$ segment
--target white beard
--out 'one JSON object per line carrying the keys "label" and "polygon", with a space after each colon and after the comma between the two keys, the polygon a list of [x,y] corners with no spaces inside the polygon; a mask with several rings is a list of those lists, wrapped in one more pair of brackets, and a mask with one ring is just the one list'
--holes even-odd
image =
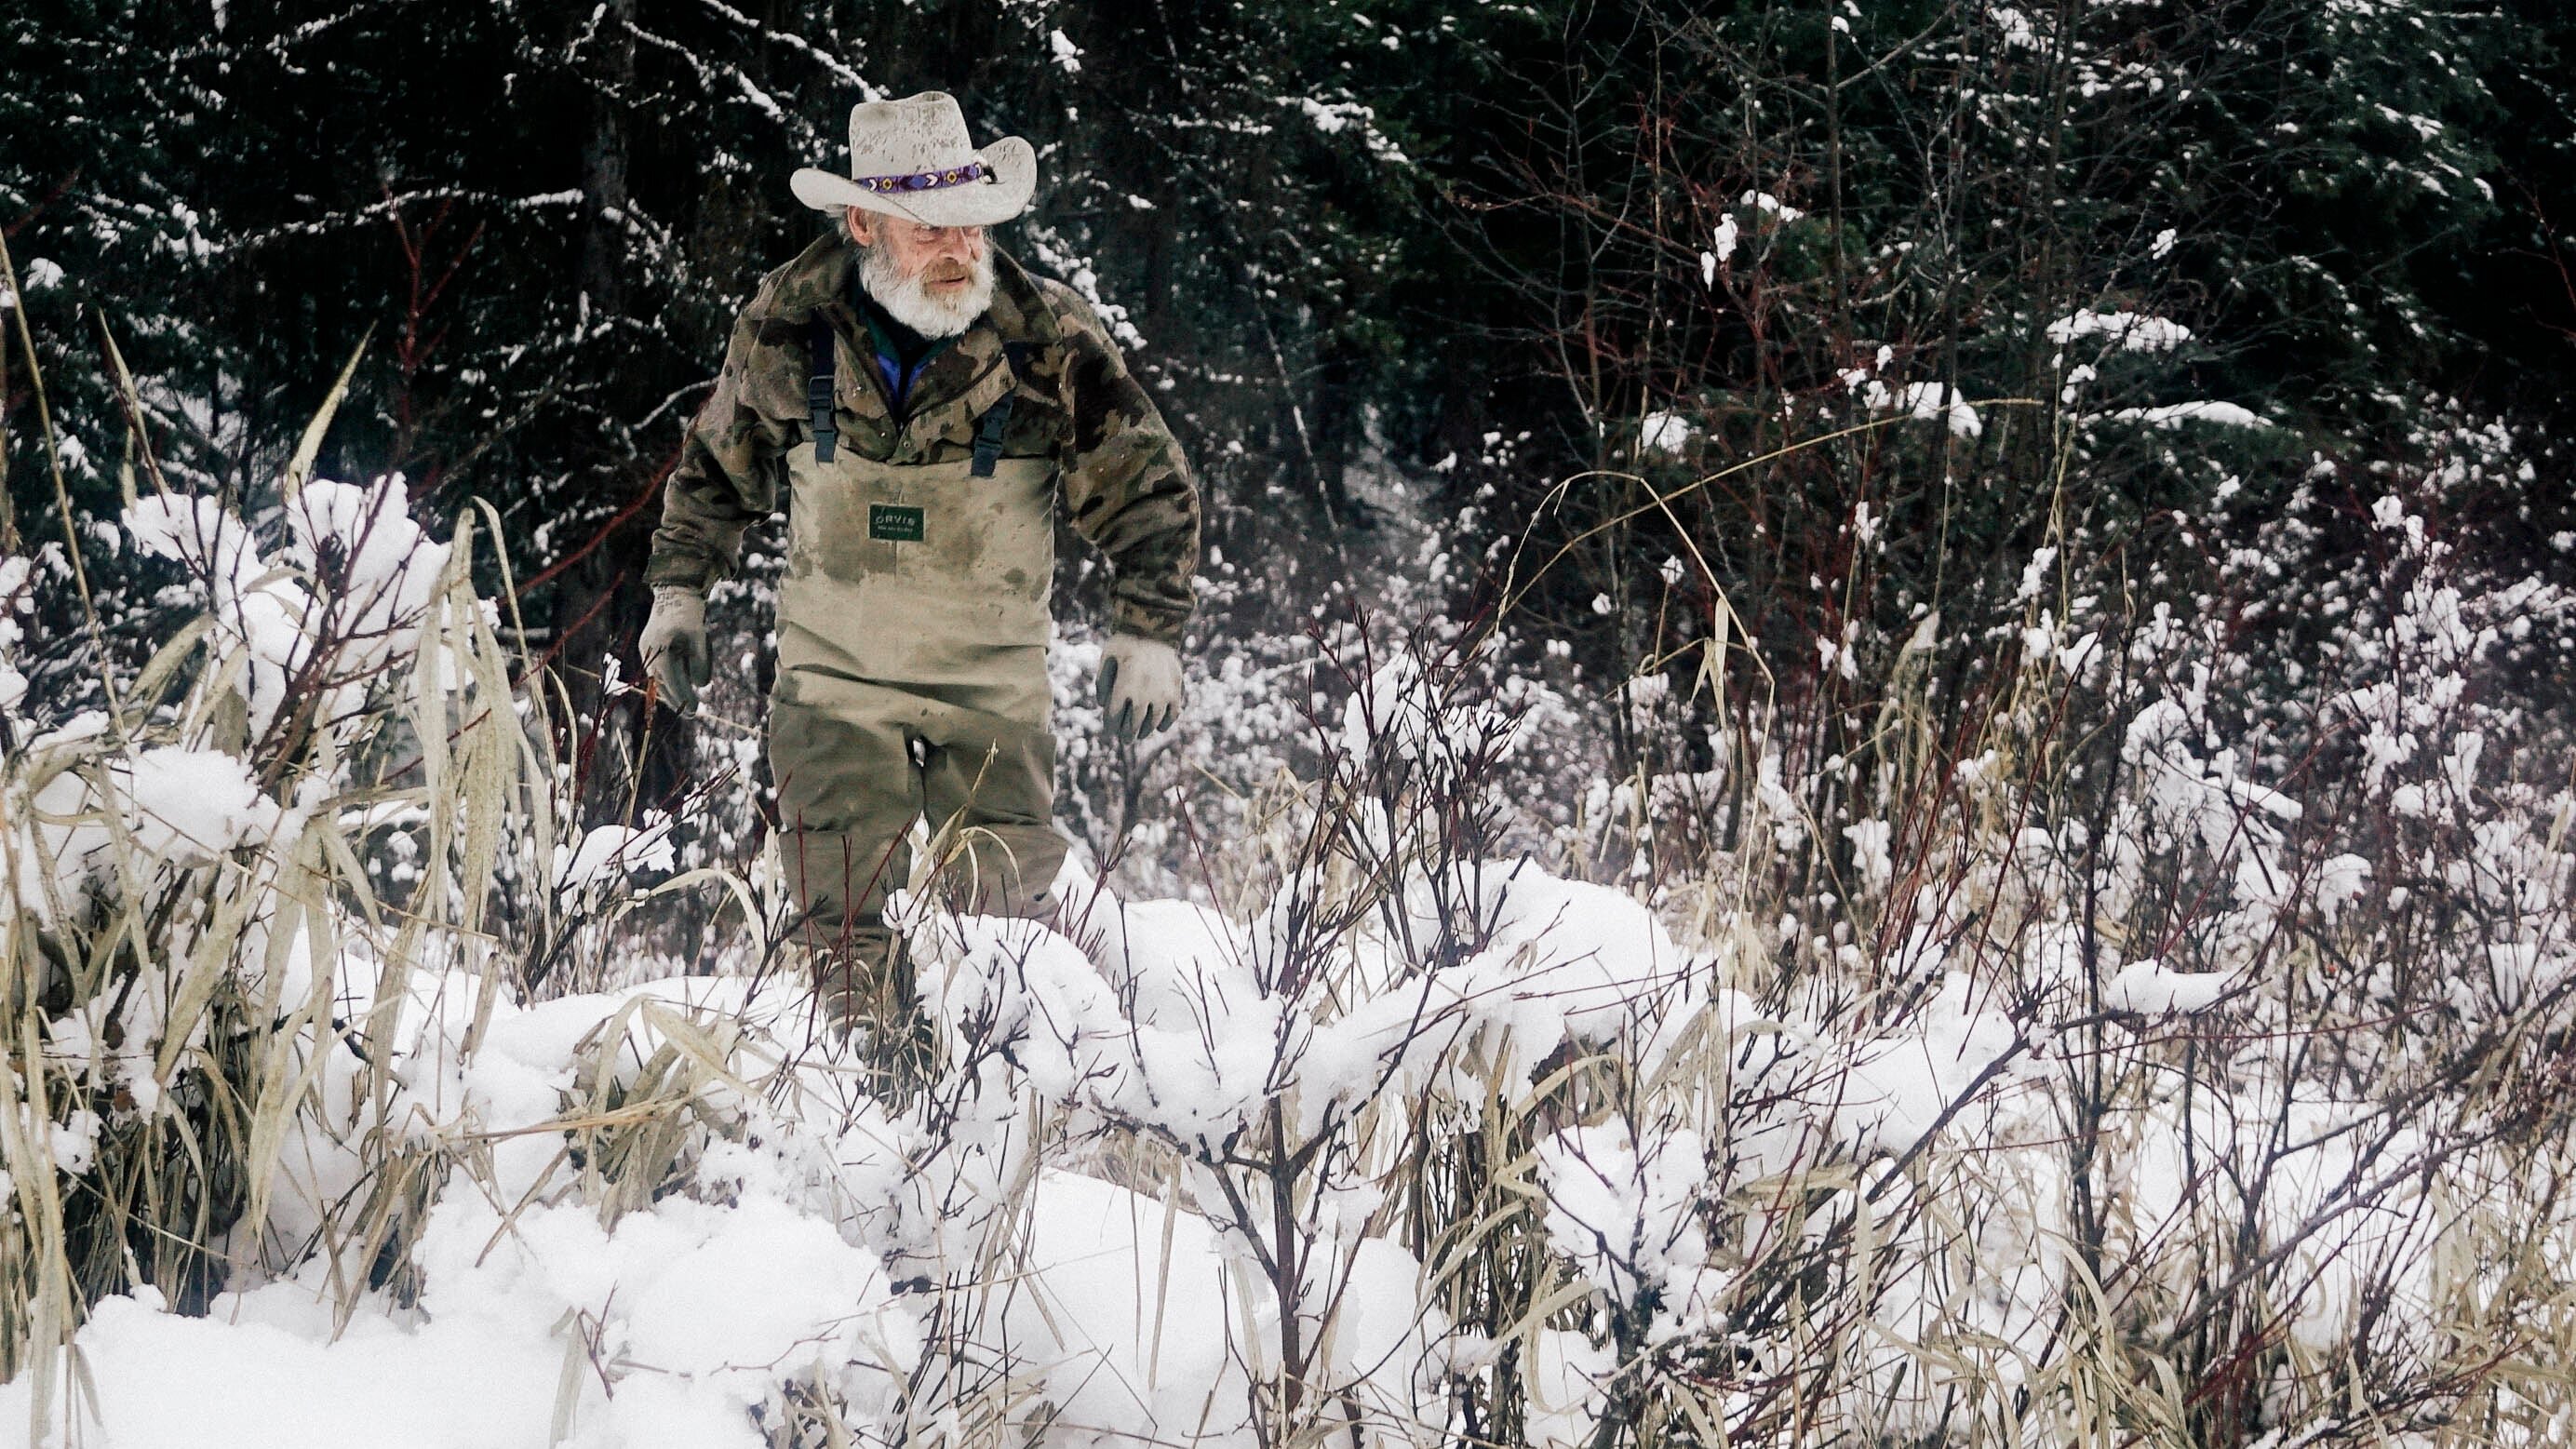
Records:
{"label": "white beard", "polygon": [[991,249],[985,249],[974,264],[970,282],[961,294],[944,297],[931,295],[920,277],[905,277],[893,257],[891,246],[881,240],[864,248],[860,275],[867,292],[894,319],[927,339],[939,339],[961,335],[990,307],[995,281]]}

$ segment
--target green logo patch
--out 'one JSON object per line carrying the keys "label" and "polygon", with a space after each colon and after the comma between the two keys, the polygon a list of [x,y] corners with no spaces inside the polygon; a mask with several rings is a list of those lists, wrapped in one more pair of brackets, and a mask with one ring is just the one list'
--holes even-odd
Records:
{"label": "green logo patch", "polygon": [[880,504],[870,504],[868,519],[868,535],[870,539],[900,542],[921,542],[924,537],[924,511],[921,507]]}

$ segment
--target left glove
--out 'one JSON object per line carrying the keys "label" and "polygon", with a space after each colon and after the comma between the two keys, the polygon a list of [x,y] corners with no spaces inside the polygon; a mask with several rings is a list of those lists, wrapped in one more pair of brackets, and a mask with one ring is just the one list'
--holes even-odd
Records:
{"label": "left glove", "polygon": [[1133,740],[1169,727],[1175,722],[1184,694],[1179,654],[1172,646],[1133,635],[1114,634],[1104,648],[1098,688],[1109,728],[1122,737]]}

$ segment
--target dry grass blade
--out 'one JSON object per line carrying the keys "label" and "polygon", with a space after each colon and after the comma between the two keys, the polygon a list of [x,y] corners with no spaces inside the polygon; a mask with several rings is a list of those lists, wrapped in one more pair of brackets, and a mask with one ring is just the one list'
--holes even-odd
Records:
{"label": "dry grass blade", "polygon": [[359,341],[318,408],[303,430],[280,481],[281,494],[291,502],[301,491],[317,458],[331,422],[346,396],[349,385],[372,337],[372,323]]}

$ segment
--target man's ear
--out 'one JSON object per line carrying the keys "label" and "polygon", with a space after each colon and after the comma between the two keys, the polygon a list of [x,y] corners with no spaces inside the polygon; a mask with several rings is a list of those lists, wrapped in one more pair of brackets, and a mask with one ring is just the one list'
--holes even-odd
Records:
{"label": "man's ear", "polygon": [[862,246],[872,245],[872,229],[865,209],[857,207],[844,207],[845,231],[853,241]]}

